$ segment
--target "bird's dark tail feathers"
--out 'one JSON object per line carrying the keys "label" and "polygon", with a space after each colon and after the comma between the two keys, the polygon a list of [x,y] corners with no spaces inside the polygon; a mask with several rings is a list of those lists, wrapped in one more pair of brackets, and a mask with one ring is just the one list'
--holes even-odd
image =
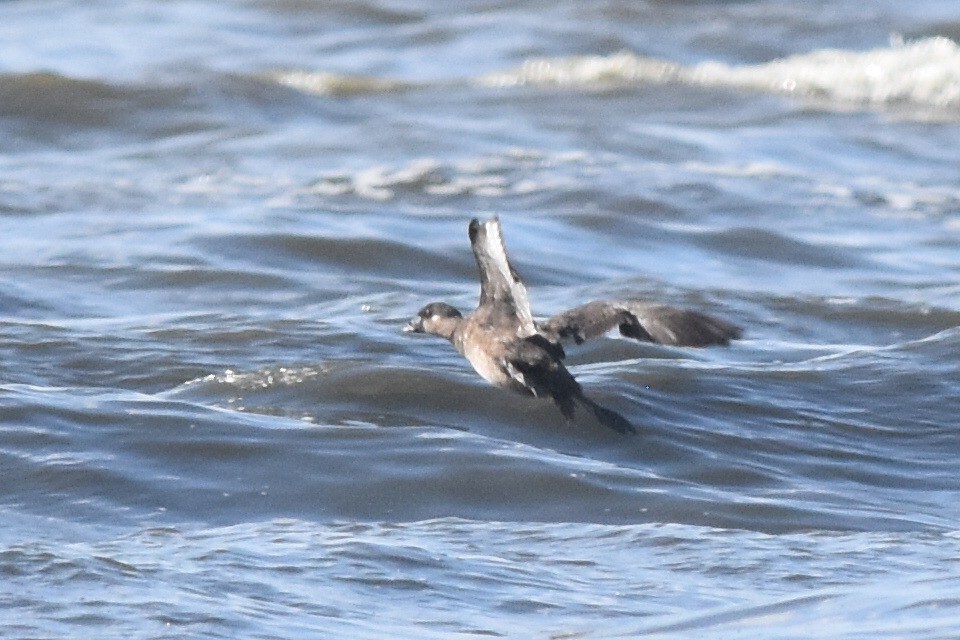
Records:
{"label": "bird's dark tail feathers", "polygon": [[622,415],[612,410],[605,408],[581,393],[574,397],[565,397],[562,401],[554,398],[562,413],[568,420],[572,420],[577,402],[589,410],[600,423],[622,434],[631,434],[637,432],[636,428]]}

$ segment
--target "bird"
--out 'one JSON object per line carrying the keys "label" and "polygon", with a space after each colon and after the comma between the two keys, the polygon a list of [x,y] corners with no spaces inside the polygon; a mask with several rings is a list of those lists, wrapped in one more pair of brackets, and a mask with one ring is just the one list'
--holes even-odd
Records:
{"label": "bird", "polygon": [[428,334],[447,339],[481,377],[496,386],[527,396],[552,399],[568,422],[573,420],[578,407],[583,407],[602,424],[621,434],[637,433],[635,426],[621,414],[600,405],[584,394],[583,389],[563,363],[566,353],[561,343],[572,340],[577,345],[617,328],[624,337],[666,345],[703,347],[713,345],[725,345],[742,336],[742,329],[735,325],[693,310],[634,300],[593,300],[538,322],[533,316],[525,285],[508,257],[499,216],[484,221],[474,218],[469,222],[468,235],[479,272],[480,292],[478,307],[466,316],[446,302],[433,302],[423,307],[403,328],[404,332]]}

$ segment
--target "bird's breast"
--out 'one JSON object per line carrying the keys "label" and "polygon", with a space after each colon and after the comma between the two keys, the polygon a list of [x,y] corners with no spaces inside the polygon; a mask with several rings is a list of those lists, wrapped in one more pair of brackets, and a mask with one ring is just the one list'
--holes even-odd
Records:
{"label": "bird's breast", "polygon": [[530,389],[523,378],[509,363],[514,350],[516,338],[509,332],[481,323],[468,323],[464,330],[454,341],[457,350],[467,359],[478,374],[493,385],[523,394],[531,394]]}
{"label": "bird's breast", "polygon": [[499,386],[507,386],[512,382],[506,367],[506,363],[502,355],[492,353],[491,350],[475,344],[470,344],[465,346],[463,354],[478,374],[490,383]]}

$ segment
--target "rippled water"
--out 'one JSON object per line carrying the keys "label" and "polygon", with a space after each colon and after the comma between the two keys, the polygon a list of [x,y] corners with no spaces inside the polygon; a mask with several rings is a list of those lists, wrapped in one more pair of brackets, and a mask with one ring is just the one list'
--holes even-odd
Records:
{"label": "rippled water", "polygon": [[[579,637],[952,638],[960,626],[960,484],[956,473],[960,441],[960,12],[949,3],[758,2],[442,3],[378,2],[10,2],[0,4],[0,513],[0,636],[14,638],[61,637]],[[636,296],[695,308],[742,324],[746,338],[725,349],[690,350],[606,338],[571,350],[568,362],[589,395],[629,417],[641,433],[626,438],[585,420],[566,424],[555,407],[490,388],[443,341],[399,332],[420,306],[437,299],[470,309],[479,289],[465,229],[470,217],[500,214],[508,245],[538,313],[546,315],[594,297]]]}

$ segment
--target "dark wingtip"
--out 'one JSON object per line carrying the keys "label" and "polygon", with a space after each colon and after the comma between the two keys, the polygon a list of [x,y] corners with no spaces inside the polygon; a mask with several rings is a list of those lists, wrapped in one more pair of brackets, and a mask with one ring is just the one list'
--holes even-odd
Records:
{"label": "dark wingtip", "polygon": [[709,326],[704,327],[703,335],[701,338],[701,344],[695,344],[691,346],[709,346],[713,345],[728,346],[732,340],[738,340],[742,338],[744,332],[742,328],[738,326],[728,322],[707,316],[709,320]]}
{"label": "dark wingtip", "polygon": [[480,229],[480,222],[477,218],[473,218],[470,222],[468,228],[468,234],[471,244],[475,242]]}
{"label": "dark wingtip", "polygon": [[744,333],[742,328],[724,320],[693,310],[674,307],[667,305],[655,305],[645,309],[641,306],[632,308],[628,302],[624,309],[628,316],[618,326],[623,336],[645,341],[676,346],[692,347],[727,346],[733,340],[740,339]]}
{"label": "dark wingtip", "polygon": [[738,340],[743,338],[744,334],[744,329],[736,325],[728,324],[727,329],[727,343],[730,340]]}

